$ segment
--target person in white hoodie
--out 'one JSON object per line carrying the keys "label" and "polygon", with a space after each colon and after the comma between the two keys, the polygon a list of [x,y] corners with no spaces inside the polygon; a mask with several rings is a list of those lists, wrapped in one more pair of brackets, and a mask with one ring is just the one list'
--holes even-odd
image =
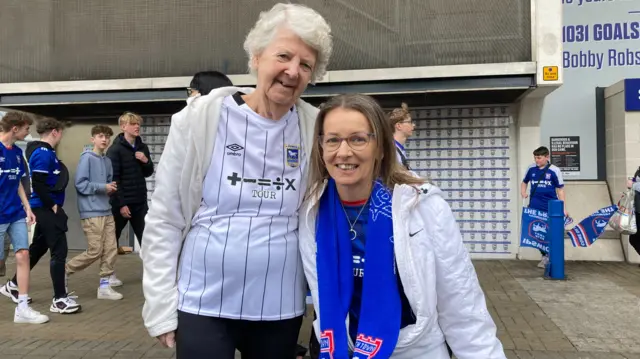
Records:
{"label": "person in white hoodie", "polygon": [[449,359],[445,340],[458,359],[507,359],[502,346],[496,335],[496,327],[488,311],[483,293],[454,217],[438,188],[402,169],[397,159],[390,126],[383,111],[373,98],[363,95],[342,95],[331,99],[322,107],[317,119],[313,137],[316,141],[311,156],[308,193],[300,214],[300,249],[305,271],[318,319],[313,323],[320,345],[320,359],[369,358],[374,355],[376,359]]}
{"label": "person in white hoodie", "polygon": [[227,87],[212,90],[209,94],[193,98],[179,116],[173,116],[168,138],[156,171],[156,185],[147,215],[141,251],[143,263],[144,323],[150,334],[169,347],[176,345],[177,359],[208,358],[233,359],[237,348],[245,359],[295,359],[297,339],[305,307],[305,281],[298,248],[298,211],[303,199],[317,109],[299,99],[308,84],[320,80],[326,71],[332,48],[330,27],[317,12],[305,6],[292,4],[278,4],[262,14],[245,41],[251,72],[257,76],[256,90]]}

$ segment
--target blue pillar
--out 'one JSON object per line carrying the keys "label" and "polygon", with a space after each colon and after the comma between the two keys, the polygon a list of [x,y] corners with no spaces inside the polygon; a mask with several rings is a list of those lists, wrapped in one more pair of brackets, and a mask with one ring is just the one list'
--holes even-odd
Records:
{"label": "blue pillar", "polygon": [[560,200],[551,200],[548,205],[549,223],[547,235],[549,242],[549,264],[545,272],[549,279],[560,280],[565,280],[564,257],[564,203]]}

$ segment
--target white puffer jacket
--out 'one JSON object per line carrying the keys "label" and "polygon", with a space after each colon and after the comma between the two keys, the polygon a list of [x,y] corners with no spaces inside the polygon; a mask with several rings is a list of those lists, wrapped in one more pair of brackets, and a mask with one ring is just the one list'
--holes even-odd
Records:
{"label": "white puffer jacket", "polygon": [[[445,338],[458,359],[507,359],[502,346],[496,335],[496,327],[487,309],[485,298],[469,255],[463,243],[459,228],[449,206],[442,197],[440,189],[427,183],[416,191],[416,187],[405,185],[396,186],[393,192],[392,209],[394,236],[394,246],[398,270],[409,302],[417,318],[417,324],[402,328],[392,359],[450,359],[444,344]],[[315,233],[318,196],[304,204],[300,212],[299,241],[305,273],[311,292],[314,306],[318,314],[322,308],[318,306],[318,289],[316,265],[316,244]],[[319,333],[319,319],[314,322],[315,333]]]}

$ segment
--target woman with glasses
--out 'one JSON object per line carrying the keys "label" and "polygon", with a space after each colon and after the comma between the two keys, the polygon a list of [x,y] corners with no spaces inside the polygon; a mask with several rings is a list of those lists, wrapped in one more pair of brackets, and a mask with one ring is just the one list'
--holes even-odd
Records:
{"label": "woman with glasses", "polygon": [[141,252],[144,267],[143,288],[145,299],[143,318],[149,333],[167,347],[176,345],[177,359],[205,358],[233,359],[238,349],[244,359],[295,359],[299,331],[305,309],[305,282],[298,246],[298,211],[303,199],[317,109],[299,98],[309,85],[322,78],[326,71],[332,50],[332,39],[329,26],[321,15],[306,6],[291,4],[277,4],[268,11],[262,12],[255,26],[249,31],[244,43],[250,70],[257,78],[256,88],[222,87],[189,102],[183,117],[174,119],[156,174],[156,187],[152,197]]}
{"label": "woman with glasses", "polygon": [[401,359],[418,358],[449,359],[445,339],[458,359],[506,359],[502,346],[496,335],[496,327],[487,309],[484,296],[454,217],[440,190],[402,169],[396,159],[392,133],[384,113],[374,99],[363,95],[342,95],[329,100],[319,113],[314,132],[315,143],[311,155],[308,193],[300,214],[300,248],[305,272],[318,318],[313,325],[320,344],[320,358],[345,359],[352,358]]}

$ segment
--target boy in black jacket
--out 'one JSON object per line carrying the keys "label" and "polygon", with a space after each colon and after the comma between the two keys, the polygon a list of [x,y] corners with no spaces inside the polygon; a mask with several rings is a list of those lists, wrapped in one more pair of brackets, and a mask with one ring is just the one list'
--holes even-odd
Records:
{"label": "boy in black jacket", "polygon": [[[112,146],[108,149],[107,154],[113,165],[113,180],[117,185],[117,191],[111,196],[111,203],[116,229],[116,241],[120,236],[123,229],[129,221],[140,244],[145,224],[144,219],[148,211],[146,177],[150,177],[154,172],[154,168],[148,146],[142,142],[140,135],[140,127],[143,119],[135,113],[126,112],[118,119],[122,132],[114,140]],[[113,275],[111,285],[122,284]]]}

